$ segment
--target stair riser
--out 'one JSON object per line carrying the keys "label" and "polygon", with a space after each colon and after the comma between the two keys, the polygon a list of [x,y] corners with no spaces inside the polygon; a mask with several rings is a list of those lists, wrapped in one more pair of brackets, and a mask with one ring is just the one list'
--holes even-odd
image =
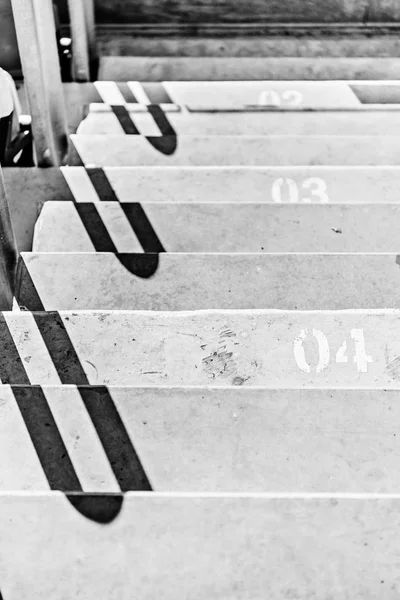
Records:
{"label": "stair riser", "polygon": [[6,313],[1,328],[4,351],[0,364],[0,377],[3,383],[27,384],[170,385],[228,386],[235,385],[281,387],[302,387],[397,388],[399,383],[399,313],[395,311],[301,312],[261,311],[211,311],[171,313],[137,312],[97,312],[31,314],[27,313]]}
{"label": "stair riser", "polygon": [[[367,600],[373,600],[383,593],[388,600],[396,600],[397,569],[393,565],[398,554],[398,538],[393,532],[399,527],[399,498],[329,498],[198,497],[128,496],[117,519],[109,526],[96,525],[78,514],[61,495],[30,497],[8,495],[1,498],[1,529],[3,533],[0,549],[0,559],[3,566],[2,591],[4,598],[35,599],[75,597],[116,599],[130,596],[134,591],[144,600],[152,600],[156,597],[172,600],[188,592],[200,600],[208,600],[211,590],[214,599],[233,598],[243,588],[250,598],[263,598],[266,589],[271,597],[280,598],[289,590],[295,590],[302,598],[316,593],[320,599],[333,593],[343,597],[360,595]],[[359,551],[354,562],[355,548]]]}
{"label": "stair riser", "polygon": [[[400,135],[400,112],[357,112],[315,112],[311,113],[293,112],[269,112],[214,113],[167,114],[168,121],[178,135],[295,135]],[[125,135],[125,129],[111,109],[108,113],[104,111],[100,112],[92,111],[79,126],[77,133],[83,135]],[[130,112],[129,115],[140,135],[153,136],[162,134],[154,119],[148,114],[144,113]]]}
{"label": "stair riser", "polygon": [[98,79],[110,81],[128,81],[133,80],[158,82],[169,80],[191,81],[274,80],[389,80],[400,79],[400,62],[398,58],[344,58],[340,60],[336,58],[278,58],[245,58],[207,57],[203,58],[189,57],[138,57],[104,56],[101,60]]}
{"label": "stair riser", "polygon": [[259,136],[254,137],[250,136],[237,137],[231,136],[167,136],[147,139],[138,135],[116,136],[89,136],[75,135],[71,137],[83,163],[89,166],[207,166],[211,164],[218,166],[276,166],[291,165],[295,166],[330,165],[334,166],[351,165],[400,165],[400,155],[398,151],[400,141],[397,136],[378,136],[366,139],[365,136],[296,137],[286,136],[267,137]]}
{"label": "stair riser", "polygon": [[[238,204],[228,205],[223,203],[187,204],[170,203],[158,204],[146,203],[141,210],[167,252],[186,252],[190,253],[211,252],[394,252],[400,251],[399,237],[400,225],[400,205],[362,205],[258,204]],[[96,235],[99,219],[118,252],[142,252],[143,248],[139,240],[146,237],[145,222],[139,223],[137,203],[97,202],[90,204],[63,202],[48,202],[44,206],[36,224],[33,248],[34,252],[96,252]],[[284,184],[273,186],[272,191],[277,198],[288,199],[289,194],[301,200],[298,188]],[[319,189],[321,200],[329,199],[321,181],[310,186],[316,200]],[[304,189],[305,199],[308,192]]]}
{"label": "stair riser", "polygon": [[[329,390],[196,389],[152,388],[148,389],[122,388],[96,388],[46,387],[42,390],[25,388],[23,400],[19,389],[14,392],[5,386],[2,391],[2,403],[0,409],[0,491],[47,491],[57,485],[64,490],[104,493],[140,489],[140,484],[126,464],[133,452],[137,453],[142,467],[154,491],[209,492],[399,492],[400,482],[396,457],[399,452],[400,436],[397,436],[400,413],[397,400],[399,391]],[[73,487],[63,466],[68,459],[80,485]],[[50,410],[54,420],[45,429],[45,411]],[[56,433],[62,435],[63,447],[58,454],[54,449],[59,445]],[[37,417],[35,428],[28,419],[34,413]],[[39,459],[43,452],[45,456],[42,466]],[[58,468],[57,482],[52,475]]]}
{"label": "stair riser", "polygon": [[[321,198],[308,193],[307,187],[309,178],[322,179],[321,186],[326,187],[329,203],[398,203],[400,199],[398,191],[400,187],[400,169],[396,167],[354,167],[350,168],[338,167],[228,167],[148,167],[130,168],[106,167],[101,171],[86,170],[81,167],[61,168],[62,173],[46,171],[49,182],[47,186],[41,174],[33,171],[31,182],[17,192],[22,196],[29,194],[27,202],[40,196],[45,200],[64,199],[83,202],[113,201],[146,203],[151,202],[185,202],[241,203],[254,202],[263,203],[274,202],[273,189],[281,185],[278,180],[285,179],[284,188],[290,185],[298,190],[298,200],[302,201],[306,189],[308,198],[314,203],[321,203]],[[297,198],[296,192],[292,192],[292,197],[282,189],[281,201],[288,202]],[[58,193],[49,193],[49,187],[57,185]],[[102,181],[93,185],[92,180],[100,176]],[[6,170],[6,176],[10,176],[15,169]],[[110,184],[115,191],[110,197]],[[13,176],[11,185],[18,184]]]}

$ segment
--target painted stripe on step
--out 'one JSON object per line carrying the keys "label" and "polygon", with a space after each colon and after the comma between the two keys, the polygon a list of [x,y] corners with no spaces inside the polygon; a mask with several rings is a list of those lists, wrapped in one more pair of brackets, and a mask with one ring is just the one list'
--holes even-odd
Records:
{"label": "painted stripe on step", "polygon": [[[45,387],[43,392],[75,469],[84,492],[120,492],[119,487],[98,434],[97,429],[87,411],[77,388],[71,387],[68,392],[68,400],[63,396],[61,388]],[[118,458],[119,447],[116,447],[115,452]]]}
{"label": "painted stripe on step", "polygon": [[96,252],[116,252],[117,250],[111,237],[96,207],[98,203],[97,204],[77,203],[74,206],[90,238]]}
{"label": "painted stripe on step", "polygon": [[5,316],[6,313],[0,313],[0,331],[1,347],[0,356],[0,379],[2,384],[6,384],[16,382],[19,384],[24,385],[30,384],[30,381],[12,335],[8,326]]}
{"label": "painted stripe on step", "polygon": [[29,380],[33,384],[40,382],[44,384],[58,385],[61,381],[45,343],[38,330],[32,313],[25,311],[21,311],[18,319],[12,318],[12,313],[4,313],[4,317]]}
{"label": "painted stripe on step", "polygon": [[125,82],[118,82],[116,83],[118,87],[118,88],[122,95],[127,105],[128,104],[137,104],[137,100],[128,84]]}
{"label": "painted stripe on step", "polygon": [[[61,167],[61,171],[73,195],[75,202],[88,202],[97,203],[99,200],[98,189],[95,189],[93,182],[94,178],[97,182],[98,171],[104,172],[101,168],[97,169],[91,169],[87,171],[84,167]],[[107,179],[107,178],[104,173],[104,178]],[[89,176],[92,174],[93,178]]]}
{"label": "painted stripe on step", "polygon": [[50,489],[48,482],[27,429],[12,389],[10,386],[1,386],[0,392],[0,490],[12,490],[41,491]]}
{"label": "painted stripe on step", "polygon": [[130,116],[130,115],[125,106],[112,105],[111,107],[124,133],[128,135],[138,135],[139,132]]}
{"label": "painted stripe on step", "polygon": [[125,105],[126,101],[120,90],[115,82],[111,81],[95,81],[94,84],[103,101],[107,104],[114,105]]}
{"label": "painted stripe on step", "polygon": [[37,386],[33,399],[29,388],[14,386],[14,395],[35,449],[48,481],[50,488],[54,490],[75,491],[81,491],[82,487],[55,421],[42,389]]}
{"label": "painted stripe on step", "polygon": [[[62,384],[69,384],[84,385],[89,383],[88,377],[80,361],[67,331],[64,321],[58,312],[45,312],[40,313],[34,313],[35,322],[41,334],[60,379]],[[87,363],[89,370],[93,370],[91,364]],[[68,321],[69,316],[65,315]]]}
{"label": "painted stripe on step", "polygon": [[136,98],[138,103],[141,104],[147,105],[152,104],[152,103],[142,85],[139,81],[127,81],[128,85],[130,89]]}
{"label": "painted stripe on step", "polygon": [[108,390],[104,387],[96,390],[86,387],[81,387],[79,392],[98,434],[120,487],[122,491],[151,491],[151,485],[123,422]]}

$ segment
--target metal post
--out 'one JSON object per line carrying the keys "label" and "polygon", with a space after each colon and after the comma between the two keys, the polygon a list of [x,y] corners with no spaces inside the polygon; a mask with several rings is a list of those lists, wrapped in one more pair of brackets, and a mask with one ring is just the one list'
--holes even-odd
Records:
{"label": "metal post", "polygon": [[52,0],[11,0],[16,31],[29,107],[32,118],[32,129],[38,166],[58,166],[64,164],[68,153],[68,132],[65,104],[61,79],[53,11]]}
{"label": "metal post", "polygon": [[15,286],[15,282],[18,258],[18,253],[16,241],[11,219],[4,181],[1,166],[0,169],[0,310],[12,310]]}
{"label": "metal post", "polygon": [[90,80],[89,44],[87,22],[87,10],[84,3],[85,0],[68,0],[70,23],[72,42],[72,51],[74,70],[74,79],[81,82],[85,82]]}
{"label": "metal post", "polygon": [[86,22],[88,43],[89,53],[89,58],[91,62],[97,58],[96,35],[95,24],[95,19],[94,0],[83,0],[84,2],[86,17]]}

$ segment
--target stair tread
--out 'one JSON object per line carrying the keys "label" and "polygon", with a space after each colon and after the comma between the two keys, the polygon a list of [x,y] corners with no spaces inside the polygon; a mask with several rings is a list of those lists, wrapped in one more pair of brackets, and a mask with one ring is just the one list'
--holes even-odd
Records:
{"label": "stair tread", "polygon": [[[53,201],[45,204],[36,222],[33,248],[34,252],[95,252],[99,220],[119,252],[142,252],[143,248],[139,241],[148,238],[151,229],[167,252],[195,253],[200,252],[326,252],[399,252],[400,205],[327,204],[235,203],[147,203],[142,208],[133,199],[131,203],[108,202],[78,203]],[[315,182],[309,189],[323,200],[328,198],[322,183]],[[281,186],[274,191],[282,197],[288,196],[289,186]]]}
{"label": "stair tread", "polygon": [[209,165],[232,166],[336,165],[400,165],[400,156],[398,150],[400,139],[396,136],[309,136],[231,136],[227,135],[209,136],[169,135],[161,137],[146,138],[138,135],[114,136],[88,135],[72,135],[71,139],[84,164],[88,166],[205,166]]}
{"label": "stair tread", "polygon": [[[43,384],[172,385],[235,385],[281,387],[350,387],[393,388],[399,385],[399,310],[304,311],[254,310],[234,311],[206,310],[192,312],[120,311],[69,311],[40,313],[18,312],[3,313],[1,336],[5,353],[0,356],[0,378],[3,383],[20,384]],[[343,345],[347,339],[349,357],[346,362],[346,349]],[[319,340],[320,356],[316,355],[316,341]]]}

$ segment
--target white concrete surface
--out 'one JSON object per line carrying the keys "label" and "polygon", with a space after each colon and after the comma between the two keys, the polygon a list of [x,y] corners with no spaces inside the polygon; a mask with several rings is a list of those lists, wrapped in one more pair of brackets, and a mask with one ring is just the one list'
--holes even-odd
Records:
{"label": "white concrete surface", "polygon": [[[400,205],[331,204],[258,204],[248,203],[228,205],[224,203],[155,203],[147,202],[142,209],[166,250],[172,252],[397,252],[399,248]],[[36,224],[33,246],[34,252],[95,252],[97,242],[90,237],[96,228],[97,218],[101,219],[118,252],[142,252],[142,248],[131,224],[137,221],[136,204],[112,202],[94,202],[90,207],[97,217],[83,222],[74,202],[54,202],[45,203]],[[274,188],[273,192],[279,197],[284,197],[285,192],[296,193],[284,184]],[[313,194],[322,188],[314,183]]]}
{"label": "white concrete surface", "polygon": [[347,165],[382,165],[400,165],[400,156],[398,151],[400,140],[398,136],[309,136],[201,136],[163,136],[161,150],[154,140],[149,140],[142,136],[132,135],[121,136],[81,135],[72,135],[71,139],[86,166],[204,166],[210,165],[221,166],[276,166],[291,165],[295,166],[332,165],[340,166]]}
{"label": "white concrete surface", "polygon": [[[163,388],[94,388],[86,391],[104,419],[110,418],[106,410],[114,403],[154,491],[207,492],[313,492],[392,493],[400,490],[400,477],[398,468],[400,407],[397,401],[399,390],[266,389],[256,388]],[[87,411],[78,390],[73,386],[45,387],[44,394],[84,492],[119,492],[119,487],[113,474],[96,428]],[[11,387],[2,385],[0,392],[0,491],[47,491],[49,486]],[[122,428],[113,421],[109,437],[122,461],[126,447],[120,438]],[[31,391],[30,402],[35,403],[37,390]]]}
{"label": "white concrete surface", "polygon": [[400,308],[400,255],[386,254],[293,254],[209,253],[114,254],[110,252],[70,253],[39,253],[23,254],[19,270],[17,297],[20,304],[32,310],[81,310],[90,309],[113,310],[146,310],[175,311],[217,309],[268,309],[299,310]]}
{"label": "white concrete surface", "polygon": [[3,534],[0,545],[0,562],[2,566],[2,593],[5,598],[31,600],[75,598],[81,600],[126,600],[134,594],[142,600],[152,600],[156,597],[172,600],[193,596],[200,600],[235,598],[264,599],[266,593],[273,600],[289,597],[355,597],[358,593],[364,600],[374,600],[382,595],[388,600],[397,600],[400,582],[397,567],[400,496],[281,496],[276,495],[232,496],[133,494],[126,497],[119,515],[108,525],[97,524],[77,512],[60,493],[33,495],[4,494],[0,498],[0,526]]}
{"label": "white concrete surface", "polygon": [[[183,105],[191,109],[202,108],[244,108],[250,106],[267,106],[286,108],[355,108],[359,106],[360,102],[347,82],[341,81],[287,81],[220,81],[174,81],[166,80],[161,83],[174,104]],[[141,85],[139,81],[129,81],[128,85],[135,90]],[[102,85],[116,85],[111,81],[96,83]],[[136,99],[141,102],[140,98]]]}
{"label": "white concrete surface", "polygon": [[[59,385],[61,377],[64,384],[81,383],[115,385],[179,385],[221,386],[234,385],[302,388],[306,387],[397,388],[400,377],[400,311],[368,310],[289,312],[269,310],[234,311],[209,310],[195,312],[115,311],[62,311],[60,325],[56,313],[47,313],[34,319],[28,312],[3,313],[16,350],[0,356],[0,377],[3,382]],[[33,337],[39,334],[38,323],[47,349],[32,356],[27,350]],[[10,348],[10,339],[3,326],[4,348]]]}
{"label": "white concrete surface", "polygon": [[[295,200],[302,204],[308,199],[313,203],[320,203],[327,199],[319,192],[320,187],[326,193],[330,203],[400,203],[400,167],[365,167],[321,166],[299,167],[288,166],[276,167],[208,167],[104,167],[104,171],[120,202],[184,202],[259,203],[279,201],[286,203]],[[85,169],[81,167],[60,168],[77,202],[95,202],[102,199],[95,190]],[[49,196],[42,182],[37,182],[37,192],[47,199],[57,199],[56,190]],[[35,195],[35,187],[30,194]]]}
{"label": "white concrete surface", "polygon": [[234,57],[177,57],[101,56],[98,80],[128,81],[134,79],[141,81],[155,81],[178,80],[186,81],[253,80],[337,80],[391,80],[400,79],[400,62],[397,57],[373,58],[369,57],[343,58],[339,60],[335,57],[305,58],[289,57],[269,58],[247,57],[242,58]]}

